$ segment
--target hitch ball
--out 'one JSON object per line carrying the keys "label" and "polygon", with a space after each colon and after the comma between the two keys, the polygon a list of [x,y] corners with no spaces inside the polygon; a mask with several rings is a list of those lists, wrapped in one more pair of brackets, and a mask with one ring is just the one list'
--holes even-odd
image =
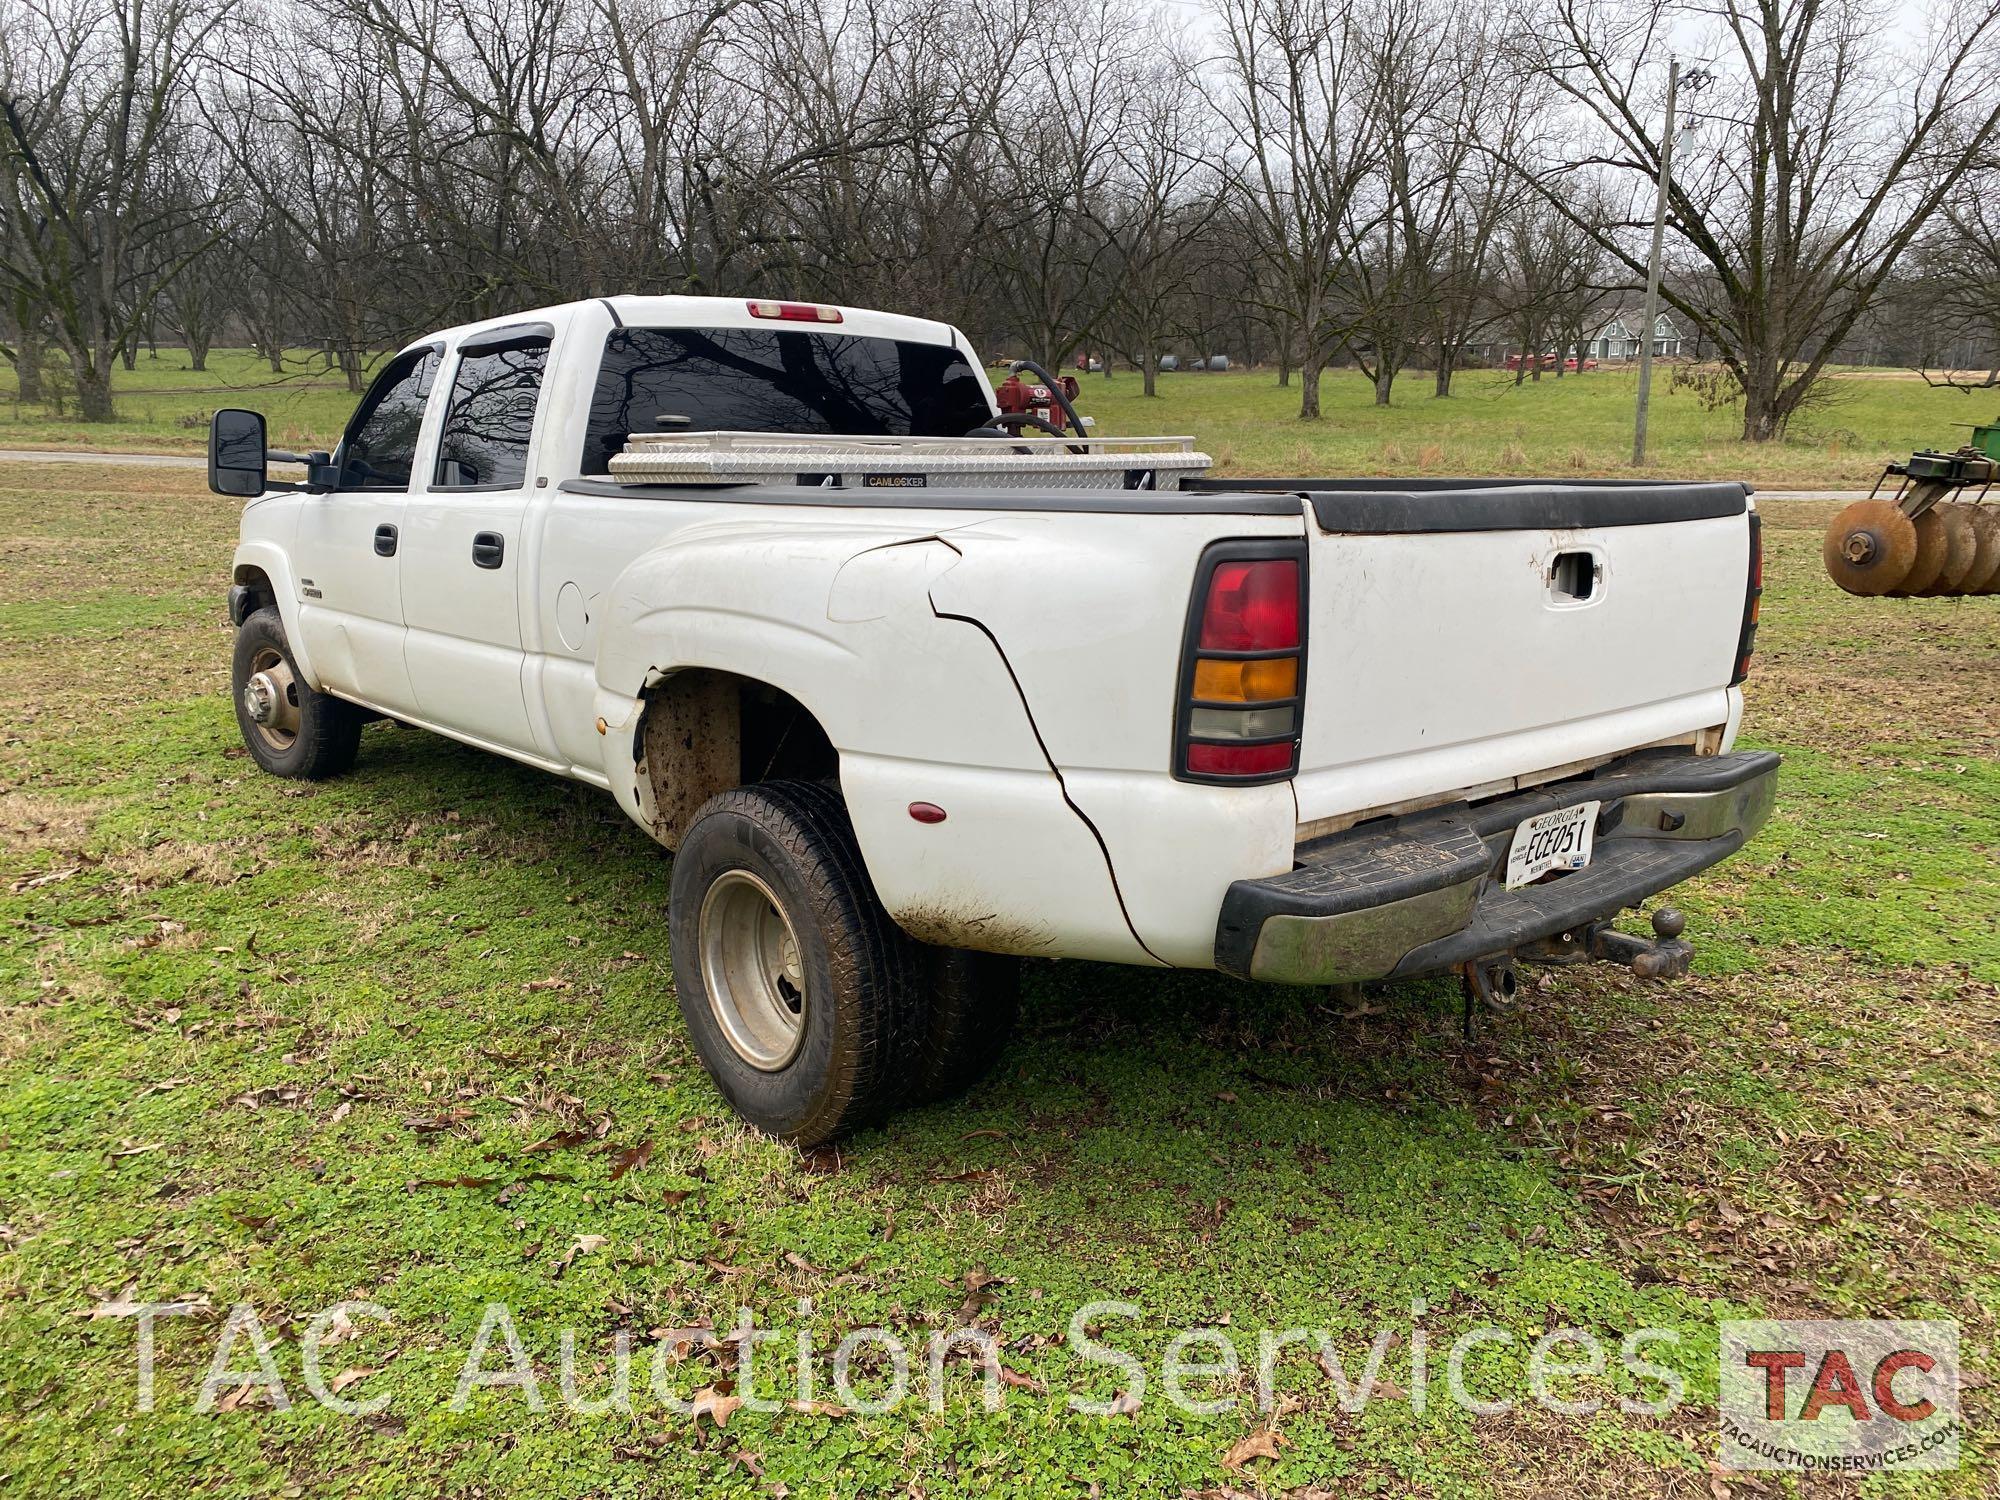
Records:
{"label": "hitch ball", "polygon": [[1635,976],[1644,979],[1665,979],[1684,975],[1689,971],[1693,949],[1681,936],[1687,926],[1684,914],[1678,908],[1662,907],[1652,915],[1651,923],[1655,937],[1652,941],[1617,931],[1608,922],[1593,929],[1590,954],[1594,957],[1627,965]]}

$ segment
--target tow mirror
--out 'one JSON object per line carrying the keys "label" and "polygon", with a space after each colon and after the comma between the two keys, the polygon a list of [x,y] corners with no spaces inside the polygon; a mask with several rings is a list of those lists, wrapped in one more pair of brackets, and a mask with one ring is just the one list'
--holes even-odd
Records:
{"label": "tow mirror", "polygon": [[242,409],[219,409],[211,419],[208,453],[208,480],[211,490],[220,494],[244,497],[262,495],[267,488],[266,422],[262,414]]}

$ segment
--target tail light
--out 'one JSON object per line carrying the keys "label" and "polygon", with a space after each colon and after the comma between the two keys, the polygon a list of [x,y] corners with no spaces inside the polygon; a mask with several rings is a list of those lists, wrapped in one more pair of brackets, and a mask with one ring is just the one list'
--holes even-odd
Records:
{"label": "tail light", "polygon": [[1746,680],[1754,650],[1763,590],[1763,552],[1760,515],[1753,509],[1748,512],[1749,532],[1748,571],[1744,609],[1736,657],[1730,687],[1739,685]]}
{"label": "tail light", "polygon": [[1253,784],[1285,779],[1297,773],[1305,675],[1306,559],[1300,543],[1245,541],[1211,544],[1198,564],[1184,641],[1174,749],[1175,775],[1182,780],[1226,784]]}
{"label": "tail light", "polygon": [[830,324],[843,322],[843,316],[839,308],[818,304],[757,300],[749,300],[746,305],[751,315],[758,318]]}

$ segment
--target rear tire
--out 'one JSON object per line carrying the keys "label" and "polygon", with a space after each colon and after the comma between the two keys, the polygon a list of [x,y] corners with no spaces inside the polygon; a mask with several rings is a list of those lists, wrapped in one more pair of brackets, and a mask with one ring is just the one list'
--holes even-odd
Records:
{"label": "rear tire", "polygon": [[924,999],[917,981],[915,945],[895,926],[877,899],[838,792],[820,783],[771,782],[721,793],[699,809],[673,862],[669,924],[673,969],[682,1013],[696,1049],[731,1106],[755,1128],[802,1146],[815,1145],[881,1118],[903,1095]]}
{"label": "rear tire", "polygon": [[928,948],[923,953],[929,1010],[912,1071],[910,1094],[913,1104],[951,1099],[971,1088],[993,1069],[1010,1038],[1018,1015],[1020,966],[1018,958],[954,948]]}
{"label": "rear tire", "polygon": [[348,770],[356,759],[365,712],[349,702],[312,689],[295,667],[278,610],[267,606],[249,614],[237,631],[232,662],[232,696],[242,738],[256,764],[271,774],[294,779],[323,779]]}

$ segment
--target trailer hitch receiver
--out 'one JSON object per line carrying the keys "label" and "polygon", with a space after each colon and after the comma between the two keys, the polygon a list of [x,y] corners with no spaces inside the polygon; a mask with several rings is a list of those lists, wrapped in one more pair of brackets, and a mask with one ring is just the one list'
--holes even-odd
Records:
{"label": "trailer hitch receiver", "polygon": [[1675,907],[1662,907],[1653,913],[1651,923],[1655,936],[1653,941],[1618,931],[1608,923],[1591,930],[1589,950],[1592,957],[1626,964],[1637,977],[1644,979],[1665,979],[1683,976],[1688,973],[1693,953],[1692,945],[1682,938],[1686,923],[1685,915]]}

